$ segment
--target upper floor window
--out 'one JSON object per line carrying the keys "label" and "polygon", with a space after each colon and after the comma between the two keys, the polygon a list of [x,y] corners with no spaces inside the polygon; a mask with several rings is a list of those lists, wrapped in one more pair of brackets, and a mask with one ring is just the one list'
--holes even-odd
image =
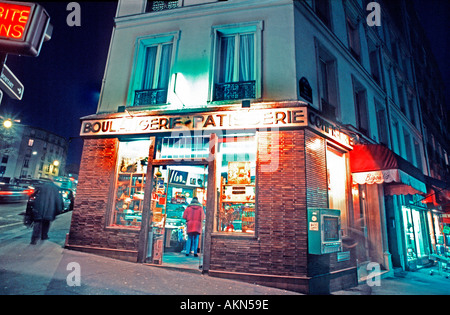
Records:
{"label": "upper floor window", "polygon": [[358,62],[361,62],[361,55],[360,40],[358,24],[349,18],[347,20],[347,29],[349,48],[352,55],[356,58]]}
{"label": "upper floor window", "polygon": [[132,106],[151,105],[163,104],[167,103],[167,97],[169,86],[171,68],[173,57],[173,43],[175,35],[159,36],[144,38],[138,38],[137,51],[132,77],[128,100],[128,104]]}
{"label": "upper floor window", "polygon": [[357,81],[354,78],[353,80],[354,100],[355,104],[356,122],[356,126],[364,135],[369,136],[369,122],[368,113],[367,94],[366,89]]}
{"label": "upper floor window", "polygon": [[254,99],[259,97],[260,93],[260,50],[259,46],[260,40],[259,23],[248,23],[240,25],[235,25],[228,27],[219,27],[215,28],[215,64],[213,77],[214,79],[212,100],[216,101],[246,99]]}
{"label": "upper floor window", "polygon": [[331,29],[331,22],[330,5],[330,1],[328,0],[314,0],[313,3],[313,8],[315,12],[319,18],[327,27]]}
{"label": "upper floor window", "polygon": [[333,56],[320,46],[318,46],[318,78],[319,88],[320,98],[319,96],[322,113],[326,117],[335,120],[338,115],[338,90],[337,85],[336,64],[336,60]]}

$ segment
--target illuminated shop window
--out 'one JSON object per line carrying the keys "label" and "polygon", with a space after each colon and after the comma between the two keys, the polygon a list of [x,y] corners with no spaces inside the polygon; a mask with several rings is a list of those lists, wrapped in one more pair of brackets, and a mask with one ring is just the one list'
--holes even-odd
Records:
{"label": "illuminated shop window", "polygon": [[239,135],[225,136],[219,139],[219,147],[217,159],[218,187],[220,193],[219,204],[215,218],[215,232],[221,232],[254,235],[255,231],[255,197],[256,155],[257,149],[255,136],[250,134],[248,135]]}
{"label": "illuminated shop window", "polygon": [[343,230],[347,231],[347,212],[348,214],[347,205],[347,171],[345,154],[338,150],[328,146],[326,152],[328,187],[328,200],[330,209],[337,209],[341,211],[341,225]]}
{"label": "illuminated shop window", "polygon": [[195,159],[208,158],[209,154],[209,137],[198,136],[200,137],[169,137],[159,138],[157,143],[156,150],[156,159],[177,159],[188,160]]}
{"label": "illuminated shop window", "polygon": [[114,207],[111,225],[132,228],[140,228],[141,223],[144,194],[144,188],[146,180],[147,164],[150,144],[151,140],[142,140],[140,141],[121,142],[119,145],[115,191]]}

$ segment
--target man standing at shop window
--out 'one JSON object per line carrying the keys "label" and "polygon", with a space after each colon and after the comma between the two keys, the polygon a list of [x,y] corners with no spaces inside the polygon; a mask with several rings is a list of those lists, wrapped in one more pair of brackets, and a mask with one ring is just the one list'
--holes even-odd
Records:
{"label": "man standing at shop window", "polygon": [[188,238],[186,244],[186,256],[189,256],[192,248],[195,257],[198,257],[197,251],[198,249],[199,236],[202,230],[202,222],[204,218],[204,213],[202,204],[199,202],[197,197],[194,197],[189,205],[184,212],[183,217],[187,222],[187,230]]}
{"label": "man standing at shop window", "polygon": [[35,197],[32,208],[33,226],[33,230],[30,244],[35,245],[39,238],[43,240],[48,239],[48,233],[50,226],[50,222],[54,221],[55,217],[62,212],[63,206],[63,200],[59,190],[58,186],[51,181],[36,186]]}

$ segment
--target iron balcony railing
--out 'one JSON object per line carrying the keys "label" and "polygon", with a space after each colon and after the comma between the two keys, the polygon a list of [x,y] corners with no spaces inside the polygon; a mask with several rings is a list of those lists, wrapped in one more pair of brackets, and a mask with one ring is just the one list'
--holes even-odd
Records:
{"label": "iron balcony railing", "polygon": [[256,97],[256,81],[246,81],[244,82],[218,83],[215,84],[214,95],[214,100],[218,101],[225,100],[251,99],[253,99]]}
{"label": "iron balcony railing", "polygon": [[155,12],[164,10],[173,9],[178,7],[178,0],[176,1],[147,1],[147,5],[146,12]]}
{"label": "iron balcony railing", "polygon": [[152,89],[148,90],[137,90],[135,91],[134,106],[147,105],[165,104],[167,100],[167,89]]}

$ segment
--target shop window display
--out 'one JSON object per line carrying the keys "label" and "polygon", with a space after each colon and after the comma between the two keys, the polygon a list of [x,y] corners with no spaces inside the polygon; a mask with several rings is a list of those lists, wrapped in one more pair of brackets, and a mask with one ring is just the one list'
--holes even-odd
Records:
{"label": "shop window display", "polygon": [[115,199],[114,209],[111,226],[115,226],[133,228],[140,228],[141,224],[144,194],[144,190],[146,179],[147,166],[150,140],[144,140],[140,141],[120,142],[119,147],[116,182]]}
{"label": "shop window display", "polygon": [[219,141],[219,145],[217,167],[220,178],[219,182],[220,199],[215,221],[215,232],[221,232],[254,235],[255,231],[255,185],[256,163],[256,141],[254,135],[234,135],[222,137]]}
{"label": "shop window display", "polygon": [[330,209],[337,209],[341,211],[341,221],[343,232],[347,234],[347,191],[346,187],[347,179],[346,157],[344,153],[328,145],[326,153],[328,186],[328,200]]}
{"label": "shop window display", "polygon": [[[151,196],[152,228],[152,235],[148,252],[148,258],[152,257],[152,262],[156,264],[162,264],[164,252],[164,261],[169,262],[181,254],[189,254],[185,247],[188,237],[186,221],[183,217],[184,213],[194,200],[199,204],[205,209],[206,201],[206,196],[207,170],[206,166],[169,166],[154,167],[153,173],[153,190]],[[198,251],[201,251],[202,243],[201,240],[198,245]],[[200,234],[200,241],[203,237],[203,229]],[[193,253],[197,256],[197,251]]]}

